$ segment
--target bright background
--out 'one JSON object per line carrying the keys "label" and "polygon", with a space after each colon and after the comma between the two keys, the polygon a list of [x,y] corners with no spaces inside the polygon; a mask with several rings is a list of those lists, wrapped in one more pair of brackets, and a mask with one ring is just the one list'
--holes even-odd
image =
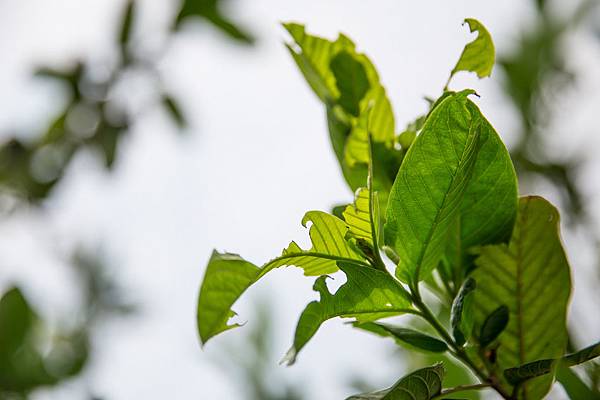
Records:
{"label": "bright background", "polygon": [[[277,270],[247,293],[235,308],[247,326],[216,338],[201,351],[195,329],[195,303],[205,264],[213,248],[235,252],[259,264],[273,257],[293,239],[307,245],[307,236],[299,221],[307,210],[324,210],[353,199],[342,178],[329,143],[323,107],[309,89],[283,45],[287,38],[280,21],[304,22],[310,32],[332,38],[340,31],[347,33],[376,64],[394,106],[399,128],[427,109],[423,96],[437,97],[470,34],[460,23],[466,17],[476,17],[488,27],[500,53],[506,53],[533,16],[532,4],[522,1],[421,1],[417,2],[340,0],[305,1],[241,0],[231,3],[231,12],[259,38],[256,47],[245,47],[233,43],[207,25],[191,23],[169,43],[160,65],[168,88],[180,98],[190,123],[185,135],[177,135],[171,121],[158,109],[141,114],[120,150],[117,167],[111,175],[103,171],[92,154],[80,154],[43,210],[29,209],[6,218],[0,225],[0,286],[23,281],[26,293],[42,314],[62,320],[77,307],[79,293],[72,286],[72,271],[55,258],[70,251],[75,244],[100,243],[110,258],[113,274],[140,309],[135,316],[111,321],[95,333],[95,353],[86,375],[56,390],[37,393],[36,399],[78,399],[87,389],[107,399],[244,399],[232,373],[215,362],[226,348],[243,347],[247,332],[252,329],[257,301],[267,298],[274,303],[275,330],[272,346],[282,356],[290,345],[298,314],[315,295],[311,290],[312,281],[293,268]],[[34,68],[42,64],[63,65],[65,59],[97,57],[114,51],[110,32],[116,25],[122,2],[115,0],[0,0],[0,127],[37,133],[64,104],[59,86],[31,77]],[[298,383],[311,399],[339,399],[351,393],[349,378],[356,375],[383,388],[403,373],[387,342],[353,330],[336,320],[326,323],[291,368],[279,367],[273,359],[273,386],[284,380]],[[560,114],[551,131],[557,153],[586,146],[592,162],[583,175],[592,201],[598,204],[600,163],[596,154],[600,141],[596,123],[600,100],[600,46],[598,40],[583,32],[575,32],[568,45],[569,64],[582,75],[580,84],[559,100]],[[474,87],[482,97],[476,101],[509,146],[518,126],[516,115],[499,88],[501,74],[480,82],[470,74],[459,74],[450,88]],[[564,234],[569,249],[575,280],[574,314],[586,312],[585,299],[592,289],[589,279],[594,260],[592,250],[578,245],[578,236]],[[143,15],[135,34],[151,43],[161,43],[160,32],[175,10],[169,1],[141,1]],[[600,330],[600,318],[582,319],[582,338],[591,341]],[[131,90],[132,97],[147,90],[142,79]],[[556,194],[542,186],[536,190],[557,202]],[[562,2],[557,6],[569,9],[576,2]]]}

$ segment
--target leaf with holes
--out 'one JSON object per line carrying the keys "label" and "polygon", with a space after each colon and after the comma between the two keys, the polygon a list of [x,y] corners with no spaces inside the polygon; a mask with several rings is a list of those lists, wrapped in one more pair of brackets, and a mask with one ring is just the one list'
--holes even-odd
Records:
{"label": "leaf with holes", "polygon": [[479,34],[475,40],[466,45],[456,65],[451,73],[451,78],[457,71],[467,71],[476,73],[479,78],[490,77],[495,61],[495,48],[491,36],[485,27],[478,21],[468,17],[465,22],[469,27],[471,32],[476,32]]}
{"label": "leaf with holes", "polygon": [[347,281],[333,295],[328,289],[326,283],[327,276],[318,277],[314,285],[314,290],[320,294],[320,300],[309,303],[301,315],[296,328],[293,345],[286,355],[284,361],[292,365],[295,361],[298,353],[315,334],[323,322],[335,317],[354,318],[361,323],[373,321],[382,318],[406,313],[411,311],[411,304],[410,297],[401,285],[395,279],[385,272],[353,263],[338,261],[339,268],[346,274]]}
{"label": "leaf with holes", "polygon": [[[484,246],[477,249],[476,269],[473,274],[478,286],[474,294],[474,319],[480,326],[489,314],[503,304],[508,307],[510,317],[506,330],[496,339],[498,344],[496,365],[501,370],[539,360],[559,358],[564,354],[567,342],[566,319],[567,306],[570,293],[570,269],[560,240],[558,211],[547,201],[539,197],[523,197],[519,203],[519,212],[509,244]],[[540,399],[549,391],[552,381],[552,375],[535,378],[523,384],[519,392],[524,399]],[[510,383],[504,379],[503,384],[508,387]]]}
{"label": "leaf with holes", "polygon": [[296,266],[304,269],[305,275],[313,276],[331,273],[337,271],[336,261],[351,261],[362,267],[369,267],[367,261],[354,249],[350,246],[346,239],[348,229],[343,221],[336,217],[320,211],[310,211],[303,217],[302,224],[306,227],[310,222],[309,234],[312,244],[312,249],[304,250],[294,242],[284,249],[282,255],[266,263],[260,268],[234,254],[221,254],[214,251],[209,261],[201,288],[198,304],[197,320],[200,337],[203,344],[215,335],[240,325],[228,325],[228,320],[236,314],[231,310],[232,306],[245,290],[272,269],[284,266]]}

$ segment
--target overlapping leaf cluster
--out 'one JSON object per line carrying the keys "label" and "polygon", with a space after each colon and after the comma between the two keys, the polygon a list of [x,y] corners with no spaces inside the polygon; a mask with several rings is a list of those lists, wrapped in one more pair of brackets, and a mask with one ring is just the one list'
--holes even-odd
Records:
{"label": "overlapping leaf cluster", "polygon": [[[444,369],[441,365],[425,368],[404,377],[389,389],[350,397],[354,399],[435,399],[458,391],[491,388],[507,399],[540,399],[549,391],[557,365],[570,366],[598,356],[597,345],[564,358],[567,342],[566,322],[570,285],[569,265],[560,241],[558,211],[542,197],[518,197],[516,175],[511,159],[499,136],[470,97],[475,94],[473,90],[445,91],[426,114],[397,135],[391,106],[371,61],[343,34],[333,41],[307,34],[303,25],[285,24],[294,42],[287,46],[308,83],[325,106],[332,145],[348,185],[356,191],[355,202],[334,215],[311,210],[302,221],[311,224],[309,232],[313,248],[304,251],[293,241],[278,258],[258,267],[236,255],[213,253],[199,294],[198,326],[202,342],[237,325],[229,325],[233,304],[248,287],[274,268],[290,265],[303,268],[306,276],[319,276],[313,284],[321,299],[311,302],[301,314],[287,361],[291,364],[324,321],[336,317],[351,318],[357,328],[393,338],[399,343],[421,351],[450,354],[460,360],[479,378],[481,383],[442,390]],[[490,76],[496,53],[489,33],[477,20],[466,19],[471,31],[478,31],[478,37],[466,46],[449,78],[459,71],[472,71],[480,77]],[[441,299],[441,306],[450,310],[450,321],[439,320],[420,295],[423,284]],[[418,315],[431,326],[427,332],[378,320],[404,314]],[[346,275],[346,282],[333,294],[327,287],[327,275],[339,271]]]}

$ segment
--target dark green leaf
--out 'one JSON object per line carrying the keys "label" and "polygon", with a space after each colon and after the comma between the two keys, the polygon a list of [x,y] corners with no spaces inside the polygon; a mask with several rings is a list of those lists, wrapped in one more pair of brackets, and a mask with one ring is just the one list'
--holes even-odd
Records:
{"label": "dark green leaf", "polygon": [[427,367],[416,371],[402,378],[390,388],[382,391],[351,396],[346,400],[429,400],[440,394],[442,387],[442,383],[445,371],[441,363],[431,367]]}
{"label": "dark green leaf", "polygon": [[[505,304],[509,309],[510,318],[504,333],[498,337],[496,366],[501,370],[539,360],[558,358],[564,354],[567,342],[566,319],[567,305],[570,293],[570,275],[569,266],[559,237],[559,213],[551,204],[539,197],[523,197],[519,203],[519,211],[511,239],[509,244],[483,246],[477,249],[476,270],[471,274],[477,281],[478,288],[474,293],[474,315],[476,323],[480,326],[490,313]],[[524,384],[519,393],[529,399],[540,399],[548,392],[552,382],[552,375],[532,379]],[[508,386],[508,382],[504,380],[503,385]]]}
{"label": "dark green leaf", "polygon": [[471,297],[470,294],[476,289],[476,281],[472,278],[467,278],[459,291],[452,304],[451,311],[451,320],[452,332],[457,345],[462,346],[469,337],[472,326],[472,319],[470,313],[471,311],[468,305]]}
{"label": "dark green leaf", "polygon": [[165,94],[162,98],[162,103],[165,109],[179,128],[184,128],[186,125],[186,121],[184,116],[177,102],[174,98],[170,96]]}
{"label": "dark green leaf", "polygon": [[382,318],[402,314],[411,308],[409,296],[401,285],[387,273],[378,270],[353,263],[339,261],[337,266],[346,274],[347,282],[343,285],[332,295],[329,291],[326,284],[326,276],[319,277],[314,284],[314,290],[320,293],[320,300],[309,303],[301,315],[296,328],[293,346],[287,354],[284,361],[290,364],[294,363],[298,353],[315,334],[323,322],[334,317],[354,318],[361,323],[373,321]]}
{"label": "dark green leaf", "polygon": [[451,76],[460,71],[468,71],[477,73],[479,78],[490,76],[495,62],[495,50],[493,42],[489,33],[485,27],[478,21],[474,19],[468,18],[464,20],[469,26],[471,32],[478,32],[477,38],[473,41],[466,45],[456,65],[452,71]]}
{"label": "dark green leaf", "polygon": [[481,327],[479,340],[481,347],[486,347],[496,339],[505,329],[509,321],[509,308],[505,305],[501,305],[487,316]]}
{"label": "dark green leaf", "polygon": [[444,253],[450,231],[457,231],[458,247],[465,250],[476,244],[502,242],[509,237],[516,212],[517,196],[516,176],[508,153],[497,134],[478,109],[467,97],[473,91],[464,91],[459,93],[450,93],[431,111],[419,135],[410,148],[401,166],[393,186],[388,203],[384,237],[386,242],[398,255],[400,260],[395,275],[405,282],[415,283],[425,278],[438,264]]}
{"label": "dark green leaf", "polygon": [[569,367],[577,365],[588,361],[600,356],[600,341],[579,351],[565,356],[561,358],[539,360],[513,368],[506,369],[503,374],[511,384],[517,384],[535,377],[551,373],[560,366]]}
{"label": "dark green leaf", "polygon": [[379,323],[370,322],[362,324],[356,324],[355,326],[362,329],[375,333],[381,336],[385,336],[392,337],[404,344],[408,344],[418,349],[436,353],[442,353],[448,350],[446,343],[440,340],[412,329],[404,328],[384,323]]}
{"label": "dark green leaf", "polygon": [[340,96],[338,100],[339,104],[349,113],[358,117],[360,110],[360,103],[366,94],[370,87],[367,75],[365,69],[362,64],[355,59],[351,54],[346,51],[341,51],[333,57],[330,64],[330,68],[335,77]]}
{"label": "dark green leaf", "polygon": [[221,9],[222,0],[184,0],[181,8],[176,18],[174,28],[179,29],[183,22],[190,17],[200,17],[214,26],[230,37],[243,43],[249,44],[254,41],[253,37],[247,32],[237,25],[230,21],[228,17],[224,15]]}
{"label": "dark green leaf", "polygon": [[131,34],[133,17],[135,12],[135,0],[128,0],[127,2],[119,36],[119,42],[122,48],[125,48],[128,43],[129,43]]}

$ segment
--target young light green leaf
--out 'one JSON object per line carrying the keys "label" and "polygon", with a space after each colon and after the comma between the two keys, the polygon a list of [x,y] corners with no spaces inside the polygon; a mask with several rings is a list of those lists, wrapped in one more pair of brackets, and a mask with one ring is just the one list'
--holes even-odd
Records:
{"label": "young light green leaf", "polygon": [[362,323],[376,320],[382,318],[401,314],[412,311],[408,293],[404,289],[396,280],[387,273],[350,262],[341,262],[337,264],[346,276],[347,280],[334,294],[329,293],[326,283],[326,276],[319,277],[314,284],[314,290],[320,293],[320,300],[309,303],[301,315],[296,328],[293,345],[283,361],[292,365],[295,361],[298,353],[315,334],[323,322],[329,319],[337,317],[354,318]]}
{"label": "young light green leaf", "polygon": [[455,340],[458,345],[461,346],[467,342],[465,341],[469,338],[472,326],[471,309],[470,305],[471,293],[476,289],[476,281],[472,278],[467,278],[459,291],[452,304],[451,311],[451,320],[452,332]]}
{"label": "young light green leaf", "polygon": [[362,324],[358,323],[355,323],[355,327],[377,334],[384,337],[391,337],[398,341],[423,351],[435,353],[442,353],[448,350],[446,343],[429,335],[410,329],[384,323],[367,322]]}
{"label": "young light green leaf", "polygon": [[479,336],[479,342],[481,347],[485,347],[492,343],[505,329],[509,321],[509,308],[505,305],[501,305],[489,314],[482,323]]}
{"label": "young light green leaf", "polygon": [[442,383],[445,372],[444,368],[442,364],[438,364],[433,366],[424,368],[416,371],[402,378],[395,384],[391,388],[376,392],[357,395],[349,397],[347,400],[430,400],[439,395],[442,389]]}
{"label": "young light green leaf", "polygon": [[477,31],[478,35],[476,39],[466,45],[456,65],[451,73],[451,78],[457,71],[467,71],[474,72],[481,78],[490,76],[495,62],[495,48],[491,36],[485,27],[478,21],[474,19],[468,18],[464,20],[469,26],[471,32]]}
{"label": "young light green leaf", "polygon": [[372,245],[373,243],[372,237],[373,233],[371,228],[370,205],[370,194],[368,188],[360,188],[356,191],[354,203],[347,206],[343,212],[343,216],[345,221],[348,226],[350,233],[353,237],[363,239]]}
{"label": "young light green leaf", "polygon": [[561,358],[539,360],[522,365],[518,367],[511,368],[504,370],[504,375],[511,384],[518,384],[530,379],[553,372],[558,366],[571,367],[589,361],[600,356],[600,341],[579,351],[565,356]]}
{"label": "young light green leaf", "polygon": [[241,295],[257,278],[261,269],[235,254],[213,252],[206,269],[199,296],[197,314],[197,327],[201,341],[204,345],[210,338],[222,332],[240,326],[239,324],[228,325],[229,319],[236,315],[230,308]]}
{"label": "young light green leaf", "polygon": [[365,268],[370,266],[359,253],[349,245],[346,236],[348,229],[343,221],[329,214],[319,211],[310,211],[303,217],[302,224],[306,227],[310,222],[309,234],[312,244],[312,248],[308,250],[301,249],[295,242],[291,242],[287,248],[283,250],[282,255],[266,263],[260,268],[236,255],[213,252],[208,264],[200,291],[197,316],[200,339],[203,344],[215,335],[240,325],[227,325],[228,320],[236,314],[230,308],[247,288],[271,270],[283,266],[295,266],[303,268],[305,275],[312,276],[327,274],[337,271],[336,261],[351,261]]}
{"label": "young light green leaf", "polygon": [[386,212],[385,241],[399,256],[400,262],[396,270],[396,276],[406,282],[415,283],[425,278],[438,264],[444,253],[449,232],[454,228],[460,241],[459,247],[464,250],[476,244],[502,242],[509,237],[516,212],[517,194],[516,176],[509,154],[497,134],[478,109],[467,97],[472,91],[447,94],[430,113],[419,135],[410,148],[401,166],[391,191]]}
{"label": "young light green leaf", "polygon": [[[551,204],[539,197],[523,197],[519,203],[519,212],[509,244],[483,246],[477,249],[476,270],[471,274],[477,281],[478,288],[474,293],[474,318],[479,327],[490,313],[503,304],[509,308],[510,318],[504,333],[497,339],[498,346],[496,364],[500,370],[538,360],[558,358],[564,354],[567,342],[566,319],[567,305],[570,292],[570,269],[559,237],[559,213]],[[546,394],[552,384],[552,375],[535,378],[523,384],[518,393],[528,399],[540,399]],[[502,384],[508,388],[509,382],[504,380]]]}
{"label": "young light green leaf", "polygon": [[368,142],[370,134],[375,144],[374,188],[380,195],[381,204],[385,206],[387,197],[401,160],[402,153],[394,149],[395,126],[392,108],[374,66],[366,56],[357,52],[354,43],[341,33],[335,42],[307,34],[303,25],[288,23],[283,25],[290,34],[295,43],[287,45],[291,54],[310,86],[326,107],[331,142],[345,178],[353,191],[365,185],[367,177],[367,165],[370,159]]}

